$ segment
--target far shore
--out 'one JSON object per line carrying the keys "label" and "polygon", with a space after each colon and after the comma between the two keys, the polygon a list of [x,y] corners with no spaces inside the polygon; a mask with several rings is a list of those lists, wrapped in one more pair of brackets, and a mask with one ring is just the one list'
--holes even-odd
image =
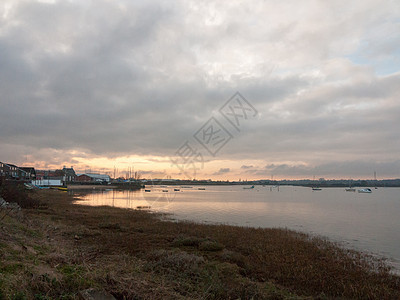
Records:
{"label": "far shore", "polygon": [[119,188],[118,186],[114,185],[81,185],[75,184],[73,185],[67,185],[67,188],[70,190],[86,190],[91,189],[89,190],[95,189],[100,190],[111,189],[115,189]]}

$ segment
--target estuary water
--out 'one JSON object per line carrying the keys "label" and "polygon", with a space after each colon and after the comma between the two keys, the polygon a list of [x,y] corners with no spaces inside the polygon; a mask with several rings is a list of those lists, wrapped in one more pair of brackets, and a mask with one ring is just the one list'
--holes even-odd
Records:
{"label": "estuary water", "polygon": [[171,218],[178,220],[189,220],[204,223],[220,223],[240,226],[261,227],[278,227],[291,229],[326,237],[333,241],[339,242],[345,247],[352,248],[388,258],[389,263],[395,267],[398,273],[400,269],[400,188],[385,188],[373,189],[371,194],[352,192],[346,192],[344,188],[325,188],[319,191],[314,191],[310,188],[289,186],[274,187],[270,186],[256,186],[252,190],[245,186],[145,186],[147,188],[139,191],[95,190],[84,193],[76,203],[87,205],[105,205],[132,209],[148,207],[153,211],[172,214]]}

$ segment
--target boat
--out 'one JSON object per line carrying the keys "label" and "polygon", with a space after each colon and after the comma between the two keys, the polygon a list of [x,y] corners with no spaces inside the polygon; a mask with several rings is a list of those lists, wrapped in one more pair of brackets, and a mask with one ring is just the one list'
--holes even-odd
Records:
{"label": "boat", "polygon": [[323,190],[321,188],[317,187],[312,187],[313,192],[314,191],[318,191]]}
{"label": "boat", "polygon": [[349,182],[349,187],[345,189],[345,191],[350,192],[355,192],[356,190],[356,189],[352,187],[351,180]]}
{"label": "boat", "polygon": [[364,189],[360,189],[359,188],[358,193],[372,193],[372,190],[369,188],[365,188]]}
{"label": "boat", "polygon": [[243,189],[254,189],[254,185],[250,186],[252,187],[243,187]]}
{"label": "boat", "polygon": [[174,191],[180,191],[180,189],[176,188],[175,187]]}
{"label": "boat", "polygon": [[32,186],[34,185],[28,183],[24,183],[24,187],[29,190],[31,190],[35,188],[35,186]]}
{"label": "boat", "polygon": [[168,192],[168,190],[162,190],[162,192]]}
{"label": "boat", "polygon": [[63,191],[67,191],[67,187],[57,187],[58,190]]}
{"label": "boat", "polygon": [[151,192],[151,190],[147,189],[145,189],[145,192]]}
{"label": "boat", "polygon": [[205,190],[205,188],[198,188],[198,190]]}

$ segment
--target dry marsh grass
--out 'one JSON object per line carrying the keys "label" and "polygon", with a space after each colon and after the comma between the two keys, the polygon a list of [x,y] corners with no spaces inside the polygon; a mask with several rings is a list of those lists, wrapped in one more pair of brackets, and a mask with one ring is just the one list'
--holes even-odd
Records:
{"label": "dry marsh grass", "polygon": [[92,207],[73,205],[72,198],[65,193],[57,191],[43,191],[30,195],[43,204],[38,209],[24,209],[22,220],[9,216],[2,221],[0,240],[0,299],[77,299],[78,290],[93,288],[108,291],[118,299],[400,299],[400,278],[389,273],[389,268],[384,261],[352,250],[346,250],[324,239],[282,229],[266,229],[246,228],[222,225],[208,225],[162,221],[158,216],[141,210],[134,211],[107,207]]}

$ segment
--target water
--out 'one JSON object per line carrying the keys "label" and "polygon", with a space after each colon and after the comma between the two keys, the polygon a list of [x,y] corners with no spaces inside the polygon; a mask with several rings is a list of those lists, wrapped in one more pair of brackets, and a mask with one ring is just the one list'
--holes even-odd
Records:
{"label": "water", "polygon": [[[400,188],[380,188],[369,194],[344,191],[344,188],[328,188],[313,192],[311,188],[287,186],[276,187],[264,186],[257,186],[253,189],[243,189],[243,186],[204,186],[205,190],[198,190],[198,186],[188,188],[173,186],[163,187],[157,186],[147,187],[152,192],[138,191],[92,191],[84,196],[76,203],[88,205],[106,205],[133,209],[139,206],[151,206],[151,210],[164,213],[171,213],[174,219],[210,223],[221,223],[241,226],[262,227],[282,227],[327,237],[331,240],[342,243],[346,247],[353,248],[386,257],[393,266],[400,271]],[[177,187],[181,191],[174,191]]]}

